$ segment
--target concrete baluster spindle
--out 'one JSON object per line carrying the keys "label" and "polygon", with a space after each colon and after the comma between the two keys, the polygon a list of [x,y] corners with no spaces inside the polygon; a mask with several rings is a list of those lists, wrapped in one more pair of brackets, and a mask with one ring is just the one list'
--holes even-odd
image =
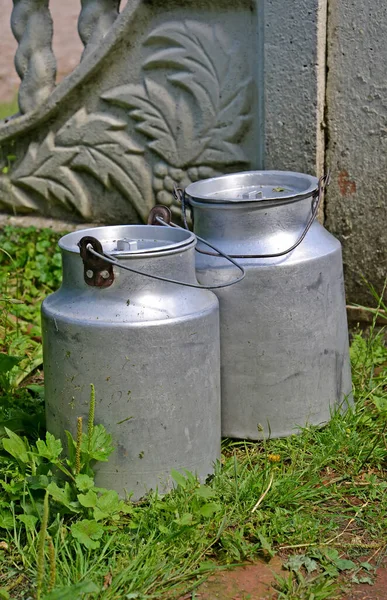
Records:
{"label": "concrete baluster spindle", "polygon": [[11,18],[11,25],[12,31],[18,43],[18,47],[15,57],[15,64],[16,70],[21,80],[19,91],[19,107],[22,114],[31,111],[41,104],[50,94],[55,86],[56,72],[56,61],[52,49],[53,23],[49,8],[49,0],[13,0],[13,8]]}
{"label": "concrete baluster spindle", "polygon": [[78,22],[78,29],[79,35],[85,47],[85,49],[82,55],[82,60],[89,54],[96,49],[113,24],[119,13],[120,0],[81,0],[82,7]]}

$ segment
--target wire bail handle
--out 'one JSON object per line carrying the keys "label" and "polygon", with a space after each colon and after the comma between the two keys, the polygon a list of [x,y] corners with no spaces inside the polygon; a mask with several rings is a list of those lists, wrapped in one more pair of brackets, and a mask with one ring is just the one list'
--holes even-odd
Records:
{"label": "wire bail handle", "polygon": [[[318,214],[319,208],[326,189],[330,182],[330,170],[328,169],[327,173],[319,178],[317,190],[312,195],[312,200],[311,207],[312,211],[311,216],[297,241],[290,247],[284,251],[271,254],[255,254],[227,255],[231,258],[237,258],[241,259],[246,258],[275,258],[283,256],[291,252],[301,244]],[[189,203],[186,197],[185,190],[176,186],[175,185],[173,193],[174,197],[181,205],[181,212],[185,229],[189,229],[186,214],[186,208]],[[217,254],[196,248],[197,252],[208,255],[215,256]],[[273,201],[271,199],[261,199],[260,203]]]}
{"label": "wire bail handle", "polygon": [[[228,287],[244,279],[246,274],[245,269],[234,260],[212,245],[196,236],[200,241],[206,244],[215,251],[214,256],[221,256],[236,266],[241,273],[240,276],[229,282],[221,284],[207,285],[196,284],[167,278],[135,269],[124,264],[109,254],[103,251],[102,245],[97,239],[90,236],[84,236],[78,244],[81,250],[81,256],[84,263],[85,281],[88,285],[94,285],[88,279],[88,269],[90,259],[97,260],[99,269],[103,268],[102,275],[103,279],[107,265],[111,269],[112,277],[110,286],[114,279],[114,274],[112,270],[112,266],[118,267],[124,270],[156,280],[193,288],[210,290]],[[150,212],[148,220],[148,224],[153,225],[159,224],[173,228],[184,229],[171,222],[171,214],[169,208],[160,205],[153,208]]]}

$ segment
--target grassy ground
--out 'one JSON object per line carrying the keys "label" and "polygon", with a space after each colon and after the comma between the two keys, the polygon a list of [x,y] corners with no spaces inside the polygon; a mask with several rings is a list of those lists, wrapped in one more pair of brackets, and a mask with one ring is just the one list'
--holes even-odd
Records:
{"label": "grassy ground", "polygon": [[161,499],[155,492],[138,504],[122,503],[114,492],[94,488],[91,468],[96,459],[106,460],[111,442],[108,433],[94,423],[92,392],[89,420],[76,440],[69,439],[70,459],[62,458],[60,442],[44,432],[39,305],[42,298],[60,283],[60,257],[55,248],[56,234],[7,227],[0,235],[0,379],[0,433],[3,445],[0,457],[0,598],[76,599],[85,597],[103,599],[176,599],[195,589],[211,570],[280,555],[284,562],[284,573],[277,581],[277,598],[319,600],[339,597],[346,582],[372,581],[376,562],[383,560],[387,539],[386,521],[387,505],[387,352],[382,333],[372,328],[367,337],[355,332],[351,348],[356,404],[343,414],[336,412],[325,429],[306,428],[301,435],[255,443],[225,442],[222,463],[206,485],[199,485],[191,474],[174,473],[177,489]]}

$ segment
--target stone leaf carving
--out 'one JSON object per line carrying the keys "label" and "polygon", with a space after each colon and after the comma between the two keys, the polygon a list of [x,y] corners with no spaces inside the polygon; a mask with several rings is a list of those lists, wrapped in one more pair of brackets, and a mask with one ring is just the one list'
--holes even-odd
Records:
{"label": "stone leaf carving", "polygon": [[239,75],[241,58],[236,44],[232,44],[219,25],[212,26],[194,21],[167,23],[155,29],[145,41],[145,46],[156,46],[155,50],[144,62],[143,69],[149,73],[162,68],[171,71],[167,76],[168,86],[162,86],[151,76],[145,77],[142,84],[128,84],[114,88],[101,96],[106,100],[127,108],[131,117],[137,122],[136,129],[150,139],[148,147],[173,167],[181,167],[204,165],[215,167],[250,162],[239,144],[251,120],[252,77],[241,80]]}
{"label": "stone leaf carving", "polygon": [[0,176],[0,208],[11,208],[14,210],[18,209],[24,212],[27,211],[38,211],[39,207],[36,202],[20,189],[13,185],[9,177],[4,175]]}
{"label": "stone leaf carving", "polygon": [[79,145],[77,154],[71,162],[72,169],[87,171],[109,189],[113,183],[120,191],[135,208],[143,220],[147,218],[149,211],[154,204],[150,184],[150,175],[143,159],[144,149],[135,144],[126,131],[127,123],[110,115],[103,113],[97,113],[88,115],[83,107],[58,131],[57,140],[60,145],[66,147],[75,147],[80,138],[83,145]]}
{"label": "stone leaf carving", "polygon": [[31,143],[25,156],[17,168],[11,173],[11,182],[18,188],[38,192],[47,203],[54,202],[62,205],[69,211],[75,209],[80,215],[87,217],[90,212],[88,193],[79,179],[71,170],[70,163],[77,153],[77,148],[56,148],[54,132],[49,132],[42,143]]}
{"label": "stone leaf carving", "polygon": [[[90,174],[108,189],[113,185],[117,187],[123,195],[136,209],[141,218],[145,219],[153,203],[150,174],[143,159],[143,149],[133,142],[126,131],[127,123],[110,115],[102,113],[89,114],[83,107],[71,117],[57,133],[49,132],[41,143],[31,143],[22,161],[11,174],[10,182],[16,190],[36,191],[48,203],[57,202],[69,211],[75,211],[85,219],[91,218],[93,214],[92,206],[93,199],[82,178],[82,171]],[[22,199],[18,204],[26,209],[34,209]],[[13,191],[14,195],[20,192]],[[15,202],[11,200],[13,207]]]}
{"label": "stone leaf carving", "polygon": [[[204,145],[209,141],[208,137],[204,139],[196,139],[194,119],[186,98],[182,95],[176,100],[168,90],[151,79],[145,79],[144,84],[139,85],[129,84],[122,86],[103,96],[122,106],[130,109],[130,114],[133,119],[140,122],[135,128],[152,140],[147,146],[170,164],[179,167],[184,166],[192,161],[202,153]],[[188,139],[192,144],[187,144]]]}

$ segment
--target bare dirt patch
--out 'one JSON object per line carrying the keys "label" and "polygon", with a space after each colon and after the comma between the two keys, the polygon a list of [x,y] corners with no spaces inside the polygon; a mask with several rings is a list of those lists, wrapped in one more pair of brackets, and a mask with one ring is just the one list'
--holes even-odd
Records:
{"label": "bare dirt patch", "polygon": [[199,600],[272,600],[275,596],[275,591],[272,586],[275,582],[275,574],[280,574],[282,569],[282,562],[279,557],[274,557],[269,563],[259,562],[255,564],[231,570],[220,571],[211,577],[195,591],[194,596],[191,595],[185,596],[180,600],[190,599],[193,597]]}

